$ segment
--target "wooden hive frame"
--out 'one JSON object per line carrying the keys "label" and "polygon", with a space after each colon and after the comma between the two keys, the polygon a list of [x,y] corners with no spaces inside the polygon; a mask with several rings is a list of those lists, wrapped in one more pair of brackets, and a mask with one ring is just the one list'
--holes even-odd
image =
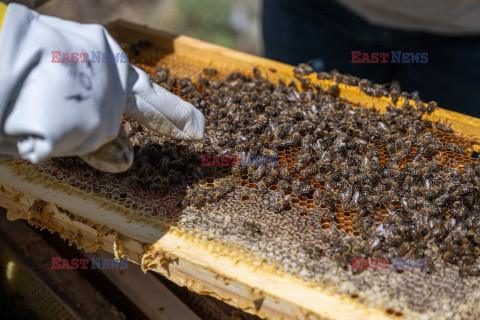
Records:
{"label": "wooden hive frame", "polygon": [[[44,181],[28,171],[16,167],[5,161],[0,161],[0,205],[8,209],[7,217],[12,220],[22,218],[34,225],[55,232],[88,250],[93,251],[101,248],[139,264],[143,269],[158,272],[180,285],[202,294],[208,294],[248,312],[273,319],[389,319],[395,316],[378,309],[363,304],[352,298],[336,295],[329,291],[308,285],[296,278],[282,274],[255,261],[241,260],[230,254],[227,249],[208,247],[193,239],[172,230],[160,230],[143,221],[132,220],[118,212],[122,210],[105,199],[91,197],[72,187],[59,186],[52,180]],[[131,43],[140,40],[148,40],[166,52],[182,56],[190,56],[206,67],[221,67],[226,70],[249,72],[256,66],[264,76],[273,81],[281,78],[288,81],[293,79],[292,66],[232,50],[188,37],[156,31],[121,21],[107,25],[110,32],[120,43]],[[439,109],[427,117],[436,121],[446,121],[458,133],[474,141],[474,151],[480,150],[480,120],[448,110]],[[368,96],[357,87],[339,84],[341,98],[354,104],[373,107],[381,111],[393,104],[389,96],[379,98]],[[332,80],[318,80],[312,76],[311,80],[326,89],[336,83]],[[402,105],[404,100],[400,98],[397,104]],[[409,313],[415,318],[420,315]]]}

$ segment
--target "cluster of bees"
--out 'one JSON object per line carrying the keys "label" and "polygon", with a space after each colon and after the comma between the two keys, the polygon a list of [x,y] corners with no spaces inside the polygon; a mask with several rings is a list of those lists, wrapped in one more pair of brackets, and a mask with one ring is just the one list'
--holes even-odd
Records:
{"label": "cluster of bees", "polygon": [[[444,123],[425,120],[423,116],[436,108],[436,102],[423,103],[417,95],[404,93],[395,84],[388,89],[365,80],[336,73],[318,73],[318,77],[361,87],[363,92],[376,96],[390,96],[394,102],[403,96],[405,102],[402,108],[391,106],[383,114],[363,107],[355,107],[339,99],[337,86],[324,90],[305,79],[313,71],[310,66],[303,64],[293,69],[302,89],[295,82],[275,84],[262,77],[256,68],[250,76],[235,72],[222,78],[215,69],[205,69],[198,79],[177,79],[165,68],[157,67],[153,80],[191,103],[205,115],[207,121],[204,141],[198,142],[176,142],[153,135],[147,135],[140,126],[126,121],[125,126],[135,144],[136,160],[132,173],[143,187],[159,190],[162,195],[168,193],[168,185],[186,184],[186,195],[178,205],[199,207],[221,200],[247,178],[248,183],[255,186],[258,196],[265,198],[270,210],[277,214],[299,208],[291,200],[302,196],[313,200],[314,207],[310,213],[318,216],[318,221],[327,221],[334,246],[331,257],[347,269],[353,256],[382,258],[411,257],[432,260],[440,255],[444,261],[458,266],[462,275],[480,276],[480,163],[468,155],[467,143],[457,137],[448,142],[438,138],[442,135],[453,135],[453,130]],[[201,154],[238,156],[242,154],[279,158],[279,165],[250,165],[242,163],[228,168],[201,167]],[[352,212],[355,238],[335,231],[338,221],[338,212]],[[293,153],[293,163],[281,158],[286,149]],[[314,256],[321,256],[322,249],[312,247],[308,250]],[[251,222],[248,227],[261,234],[261,227]],[[215,183],[205,182],[206,176],[216,176]],[[446,162],[452,155],[461,161]]]}

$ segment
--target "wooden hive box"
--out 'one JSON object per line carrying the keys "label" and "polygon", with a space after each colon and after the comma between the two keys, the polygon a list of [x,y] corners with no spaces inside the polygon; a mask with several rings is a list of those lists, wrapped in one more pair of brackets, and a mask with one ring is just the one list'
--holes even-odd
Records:
{"label": "wooden hive box", "polygon": [[[383,272],[376,278],[362,279],[373,284],[364,291],[328,286],[328,281],[313,283],[268,264],[238,245],[213,240],[196,231],[190,232],[181,229],[179,222],[183,213],[162,213],[161,218],[153,217],[140,205],[127,203],[118,188],[129,188],[116,181],[114,175],[104,175],[108,185],[101,192],[97,192],[87,185],[81,183],[81,177],[90,178],[90,172],[70,172],[66,169],[56,168],[54,163],[34,165],[21,161],[0,161],[0,206],[8,208],[8,219],[24,219],[36,226],[56,232],[87,250],[93,251],[101,248],[139,264],[145,270],[151,270],[164,275],[173,281],[198,293],[211,295],[245,311],[270,319],[397,319],[436,318],[438,310],[429,309],[427,300],[425,310],[419,311],[406,297],[413,283],[421,296],[436,295],[427,287],[434,282],[439,291],[450,291],[452,296],[464,296],[456,306],[479,313],[479,279],[461,279],[452,270],[443,270],[441,274],[429,275],[410,273]],[[292,66],[228,49],[191,38],[148,29],[121,21],[107,25],[111,33],[127,50],[129,44],[147,40],[153,43],[153,48],[142,51],[142,55],[130,57],[132,62],[151,73],[157,65],[167,67],[178,77],[195,77],[205,68],[216,68],[224,74],[235,72],[250,74],[255,66],[262,75],[274,82],[281,78],[287,83],[294,79]],[[428,117],[435,121],[447,121],[458,135],[470,139],[473,150],[480,151],[480,120],[443,109],[438,109]],[[357,87],[339,83],[339,97],[353,104],[384,110],[393,103],[390,97],[377,98],[367,95]],[[311,75],[310,80],[327,89],[336,83],[332,80],[319,80]],[[330,281],[340,283],[350,281],[341,279],[342,273],[327,274]],[[442,276],[451,280],[441,282]],[[174,206],[171,200],[165,207]],[[403,97],[396,104],[403,104]]]}

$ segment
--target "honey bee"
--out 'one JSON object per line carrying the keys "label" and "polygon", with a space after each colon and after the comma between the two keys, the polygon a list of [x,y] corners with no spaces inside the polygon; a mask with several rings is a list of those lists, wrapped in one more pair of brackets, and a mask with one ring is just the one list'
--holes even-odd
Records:
{"label": "honey bee", "polygon": [[303,138],[301,143],[302,147],[307,149],[299,149],[307,152],[299,152],[302,153],[307,153],[310,149],[310,147],[313,142],[313,136],[309,134],[304,137]]}
{"label": "honey bee", "polygon": [[302,139],[301,140],[301,136],[300,133],[296,132],[294,132],[292,136],[293,142],[295,145],[299,145],[300,144]]}
{"label": "honey bee", "polygon": [[174,86],[176,83],[176,79],[174,78],[169,78],[165,81],[167,82],[161,83],[161,86],[170,91],[172,91]]}
{"label": "honey bee", "polygon": [[267,193],[268,191],[268,189],[266,183],[263,181],[259,181],[257,184],[257,190],[260,195],[263,195]]}
{"label": "honey bee", "polygon": [[333,79],[333,75],[331,73],[323,71],[322,71],[318,73],[317,74],[317,78],[321,80],[328,79]]}
{"label": "honey bee", "polygon": [[192,202],[193,198],[195,198],[195,193],[192,188],[188,188],[185,197],[176,205],[179,207],[184,207],[189,206]]}
{"label": "honey bee", "polygon": [[281,146],[284,147],[290,147],[294,145],[295,143],[295,139],[292,137],[288,137],[282,140],[281,141]]}
{"label": "honey bee", "polygon": [[400,96],[400,92],[397,90],[394,90],[390,91],[390,96],[393,103],[396,104],[398,100],[398,99]]}
{"label": "honey bee", "polygon": [[313,73],[313,68],[309,65],[304,63],[300,63],[299,65],[294,68],[293,72],[300,75],[308,75],[312,73]]}
{"label": "honey bee", "polygon": [[[212,188],[208,195],[209,200],[206,201],[213,202],[217,202],[223,198],[224,194],[217,188]],[[206,198],[208,197],[206,196],[205,196]]]}
{"label": "honey bee", "polygon": [[188,87],[192,85],[192,83],[190,79],[188,78],[183,78],[178,81],[178,85],[182,88]]}
{"label": "honey bee", "polygon": [[451,194],[450,194],[446,192],[444,193],[435,199],[434,203],[438,206],[443,206],[447,200],[448,201],[451,197]]}
{"label": "honey bee", "polygon": [[231,167],[231,171],[232,175],[237,176],[237,177],[240,176],[241,172],[240,165],[235,165]]}
{"label": "honey bee", "polygon": [[216,69],[212,68],[205,68],[203,69],[203,73],[204,73],[211,76],[215,75],[219,72]]}
{"label": "honey bee", "polygon": [[292,180],[292,178],[287,168],[283,167],[279,169],[279,177],[283,180],[288,181],[286,182],[291,182]]}
{"label": "honey bee", "polygon": [[274,184],[276,180],[276,179],[275,175],[269,174],[271,175],[269,175],[264,178],[264,182],[269,186]]}
{"label": "honey bee", "polygon": [[309,153],[305,154],[299,154],[297,159],[299,163],[303,164],[304,165],[311,161],[312,159],[312,155]]}
{"label": "honey bee", "polygon": [[299,175],[300,177],[305,178],[309,175],[309,173],[307,169],[302,169],[301,171],[300,169]]}
{"label": "honey bee", "polygon": [[258,167],[253,165],[248,165],[247,168],[247,172],[249,176],[253,176],[254,172],[258,169]]}
{"label": "honey bee", "polygon": [[289,190],[291,187],[290,183],[288,183],[288,182],[284,180],[280,180],[277,184],[279,187],[285,190]]}
{"label": "honey bee", "polygon": [[302,187],[302,183],[298,180],[296,180],[291,184],[293,192],[297,193],[298,192],[300,191]]}
{"label": "honey bee", "polygon": [[201,85],[207,86],[209,85],[209,81],[206,79],[202,77],[199,77],[198,79],[198,83]]}
{"label": "honey bee", "polygon": [[444,123],[443,123],[439,121],[435,122],[435,128],[441,131],[448,133],[453,133],[453,129]]}
{"label": "honey bee", "polygon": [[244,228],[247,230],[252,232],[252,235],[259,235],[261,236],[263,234],[260,227],[251,219],[247,219],[244,223]]}
{"label": "honey bee", "polygon": [[253,68],[253,73],[255,77],[261,77],[261,73],[259,69],[256,67]]}
{"label": "honey bee", "polygon": [[282,125],[278,126],[272,125],[272,129],[273,135],[279,139],[283,139],[288,132],[288,127]]}
{"label": "honey bee", "polygon": [[320,165],[317,163],[314,164],[310,166],[305,169],[306,170],[306,174],[309,175],[315,175],[319,170]]}
{"label": "honey bee", "polygon": [[340,89],[338,84],[335,84],[331,86],[326,90],[326,94],[331,95],[333,97],[338,97],[340,93]]}
{"label": "honey bee", "polygon": [[199,142],[200,143],[197,143],[193,144],[193,152],[203,154],[204,152],[204,144]]}
{"label": "honey bee", "polygon": [[340,173],[343,177],[348,178],[350,172],[349,168],[350,169],[347,163],[345,162],[344,162],[340,164]]}
{"label": "honey bee", "polygon": [[278,158],[278,152],[275,150],[264,148],[261,149],[261,154],[267,157],[276,158]]}
{"label": "honey bee", "polygon": [[309,79],[302,77],[297,77],[297,78],[300,82],[302,84],[302,88],[307,88],[309,87],[311,83]]}
{"label": "honey bee", "polygon": [[291,169],[291,173],[293,174],[299,172],[304,168],[304,164],[299,162],[298,162],[294,164]]}
{"label": "honey bee", "polygon": [[418,110],[422,113],[424,113],[428,110],[427,109],[425,105],[421,99],[417,96],[414,98],[414,102],[417,109]]}
{"label": "honey bee", "polygon": [[302,184],[298,191],[295,193],[299,195],[306,194],[307,194],[313,191],[313,186],[307,183],[303,184]]}
{"label": "honey bee", "polygon": [[332,179],[331,180],[338,182],[339,182],[342,177],[342,176],[339,170],[338,170],[331,172],[326,176]]}
{"label": "honey bee", "polygon": [[275,212],[276,213],[281,213],[284,209],[287,204],[289,204],[290,198],[289,196],[285,197],[284,198],[283,193],[275,192],[274,195],[274,200],[271,205],[271,210]]}
{"label": "honey bee", "polygon": [[264,175],[266,168],[264,164],[261,164],[252,174],[252,178],[254,181],[258,181]]}
{"label": "honey bee", "polygon": [[152,78],[153,81],[157,83],[166,82],[169,76],[169,69],[162,68],[160,67],[156,67],[155,70],[154,75]]}
{"label": "honey bee", "polygon": [[442,258],[445,259],[443,260],[451,264],[456,264],[458,261],[458,256],[452,252],[451,251],[447,251],[443,254]]}
{"label": "honey bee", "polygon": [[193,206],[198,207],[202,206],[205,202],[205,197],[203,193],[198,193],[192,201]]}
{"label": "honey bee", "polygon": [[436,110],[438,106],[437,102],[433,101],[430,101],[427,106],[427,110],[426,108],[427,113],[431,113]]}
{"label": "honey bee", "polygon": [[278,179],[280,176],[280,171],[273,167],[268,167],[268,175],[271,175],[274,179]]}
{"label": "honey bee", "polygon": [[314,180],[318,182],[324,181],[325,180],[325,176],[323,174],[319,173],[320,174],[315,175]]}
{"label": "honey bee", "polygon": [[407,242],[403,242],[403,243],[399,245],[397,249],[400,256],[404,256],[409,252],[411,248],[409,243]]}
{"label": "honey bee", "polygon": [[240,154],[246,151],[248,147],[246,142],[241,142],[243,143],[237,143],[237,144],[234,148],[235,152],[238,154]]}
{"label": "honey bee", "polygon": [[320,206],[321,204],[322,191],[320,189],[316,189],[314,192],[313,197],[315,207],[316,206]]}
{"label": "honey bee", "polygon": [[445,149],[450,151],[462,154],[465,154],[465,152],[463,148],[455,144],[451,143],[446,143],[444,146]]}

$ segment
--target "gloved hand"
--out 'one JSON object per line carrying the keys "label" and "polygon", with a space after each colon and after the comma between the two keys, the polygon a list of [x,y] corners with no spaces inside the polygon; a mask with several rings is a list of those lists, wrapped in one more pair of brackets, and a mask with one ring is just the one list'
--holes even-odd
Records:
{"label": "gloved hand", "polygon": [[[127,114],[148,128],[166,136],[178,139],[202,139],[204,130],[204,116],[190,104],[151,82],[147,74],[138,68],[130,65],[126,59],[126,55],[118,44],[101,25],[82,24],[42,15],[19,4],[9,4],[0,34],[0,153],[18,155],[35,163],[50,157],[84,155],[96,150],[115,138],[119,131],[122,114]],[[71,58],[80,58],[72,63],[57,63],[64,57],[57,55],[59,51]],[[98,53],[104,54],[107,61],[99,61]],[[116,54],[119,58],[117,62],[110,61]],[[81,62],[85,57],[82,53],[88,53],[88,60]]]}

